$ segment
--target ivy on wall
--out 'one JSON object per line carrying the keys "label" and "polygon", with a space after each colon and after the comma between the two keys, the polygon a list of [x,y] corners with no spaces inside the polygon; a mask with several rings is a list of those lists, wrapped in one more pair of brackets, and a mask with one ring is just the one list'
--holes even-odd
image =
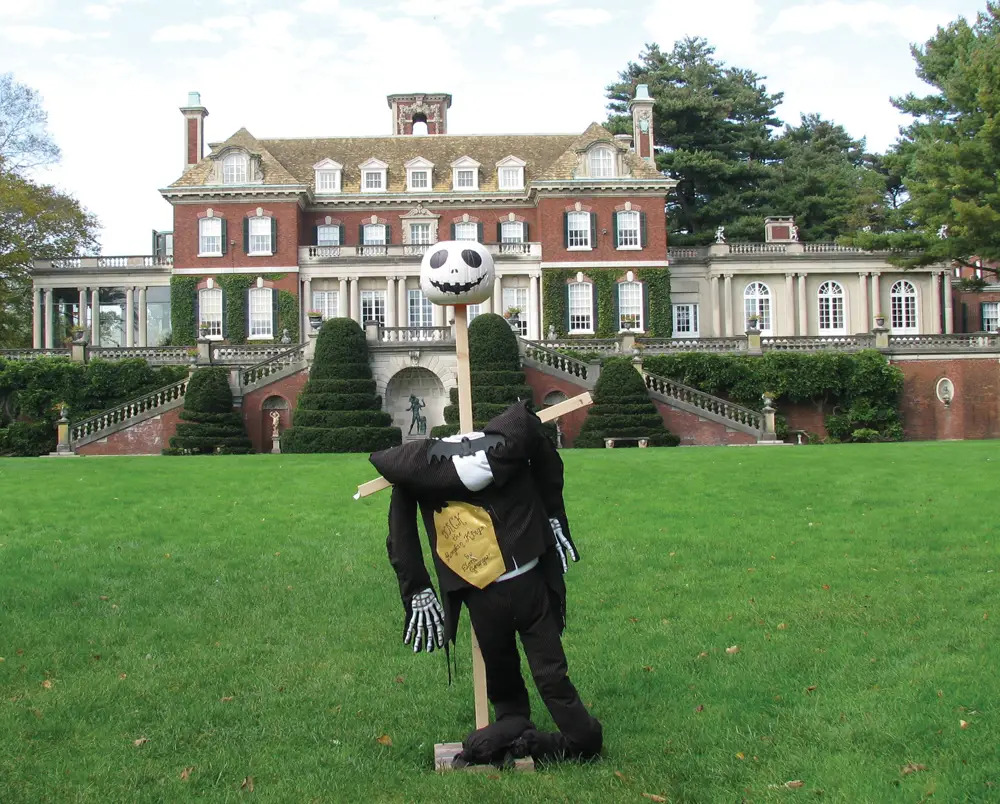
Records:
{"label": "ivy on wall", "polygon": [[196,285],[200,281],[197,277],[176,275],[171,277],[170,284],[171,294],[171,333],[169,342],[174,345],[194,345],[197,338],[195,315]]}
{"label": "ivy on wall", "polygon": [[[635,271],[637,280],[644,283],[647,308],[646,335],[653,337],[672,337],[672,318],[670,284],[670,272],[668,268],[642,268]],[[567,298],[566,285],[578,274],[576,269],[546,269],[542,272],[544,312],[543,339],[548,332],[550,326],[554,327],[557,337],[567,337]],[[581,272],[594,283],[597,302],[597,324],[594,337],[603,338],[617,337],[619,329],[617,317],[617,284],[622,273],[621,269],[597,269],[592,268]]]}
{"label": "ivy on wall", "polygon": [[225,340],[232,344],[246,344],[248,330],[246,293],[255,284],[256,276],[248,274],[232,274],[215,277],[215,282],[223,291],[225,298]]}
{"label": "ivy on wall", "polygon": [[295,295],[282,289],[279,293],[279,316],[278,329],[275,335],[278,340],[286,328],[294,344],[299,342],[300,335],[299,301]]}

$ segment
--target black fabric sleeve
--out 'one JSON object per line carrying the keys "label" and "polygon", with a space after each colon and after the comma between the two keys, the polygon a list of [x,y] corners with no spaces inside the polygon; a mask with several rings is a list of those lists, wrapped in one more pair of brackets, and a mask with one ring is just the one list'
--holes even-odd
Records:
{"label": "black fabric sleeve", "polygon": [[423,559],[417,520],[417,501],[404,487],[393,486],[389,510],[389,532],[387,540],[387,549],[389,560],[397,576],[405,613],[404,628],[410,617],[411,611],[410,601],[415,594],[425,589],[433,587]]}

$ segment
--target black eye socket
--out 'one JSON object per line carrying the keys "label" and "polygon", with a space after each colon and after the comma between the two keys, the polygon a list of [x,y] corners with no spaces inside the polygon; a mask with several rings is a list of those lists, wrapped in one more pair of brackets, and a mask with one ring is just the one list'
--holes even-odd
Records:
{"label": "black eye socket", "polygon": [[464,262],[469,266],[473,268],[479,268],[482,264],[482,258],[480,254],[474,250],[466,249],[461,252],[461,256]]}
{"label": "black eye socket", "polygon": [[435,269],[439,268],[446,263],[448,256],[447,250],[439,250],[430,257],[429,263],[431,268]]}

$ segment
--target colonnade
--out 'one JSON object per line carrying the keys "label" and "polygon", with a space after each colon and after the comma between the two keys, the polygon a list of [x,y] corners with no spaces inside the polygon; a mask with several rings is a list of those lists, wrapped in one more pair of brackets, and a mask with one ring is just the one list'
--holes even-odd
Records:
{"label": "colonnade", "polygon": [[[147,285],[116,286],[124,288],[125,296],[124,327],[125,347],[145,347],[147,343]],[[33,287],[33,317],[32,321],[33,349],[56,349],[54,342],[54,292],[67,286],[54,287]],[[96,346],[100,344],[100,287],[77,286],[78,300],[76,325],[84,327],[87,323],[88,300],[90,312],[90,343]]]}

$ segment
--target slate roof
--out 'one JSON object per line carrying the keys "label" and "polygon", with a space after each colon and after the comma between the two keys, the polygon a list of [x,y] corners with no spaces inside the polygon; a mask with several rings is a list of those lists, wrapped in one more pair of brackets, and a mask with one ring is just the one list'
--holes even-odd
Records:
{"label": "slate roof", "polygon": [[623,153],[632,177],[642,179],[663,179],[662,174],[613,138],[608,130],[594,122],[582,135],[448,135],[265,139],[258,140],[243,127],[224,142],[213,144],[211,154],[187,170],[170,188],[185,188],[215,184],[215,155],[234,145],[260,155],[265,185],[314,185],[314,165],[328,158],[343,165],[342,194],[360,193],[360,164],[373,157],[388,163],[388,193],[406,193],[406,163],[417,156],[434,163],[432,192],[453,192],[451,164],[465,155],[479,162],[479,192],[499,192],[496,163],[512,155],[525,161],[525,182],[572,179],[579,152],[595,141],[604,140]]}

